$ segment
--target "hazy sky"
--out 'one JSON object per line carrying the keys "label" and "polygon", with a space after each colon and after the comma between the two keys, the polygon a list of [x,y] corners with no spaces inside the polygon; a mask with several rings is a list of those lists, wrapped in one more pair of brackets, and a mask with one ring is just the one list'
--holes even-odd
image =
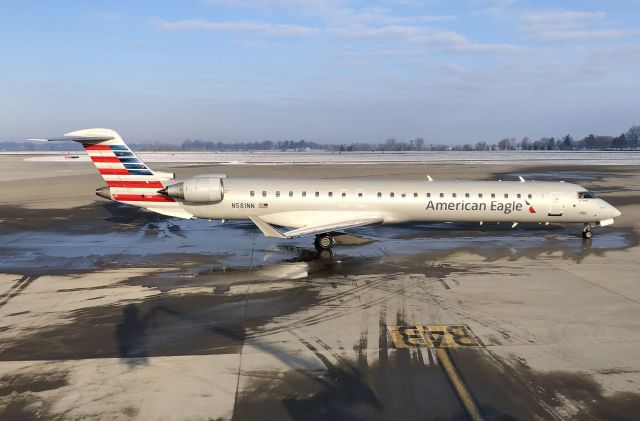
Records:
{"label": "hazy sky", "polygon": [[225,141],[303,139],[330,143],[423,137],[430,143],[474,143],[481,140],[496,142],[503,137],[618,134],[640,120],[640,0],[574,1],[480,0],[444,1],[392,0],[384,1],[312,0],[197,0],[5,1],[0,2],[0,140],[59,135],[69,130],[91,127],[108,127],[118,130],[127,139],[138,141],[180,141],[189,137]]}

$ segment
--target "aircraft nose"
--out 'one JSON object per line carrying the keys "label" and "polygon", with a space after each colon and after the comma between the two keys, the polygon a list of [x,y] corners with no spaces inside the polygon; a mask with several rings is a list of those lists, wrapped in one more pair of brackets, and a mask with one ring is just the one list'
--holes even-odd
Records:
{"label": "aircraft nose", "polygon": [[621,214],[621,212],[616,208],[612,206],[611,207],[612,213],[612,217],[615,218],[620,216]]}

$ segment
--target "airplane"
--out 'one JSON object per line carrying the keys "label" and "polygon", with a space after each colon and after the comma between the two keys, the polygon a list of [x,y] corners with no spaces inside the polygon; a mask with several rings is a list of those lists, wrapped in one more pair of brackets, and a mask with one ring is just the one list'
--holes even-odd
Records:
{"label": "airplane", "polygon": [[320,250],[330,250],[334,242],[332,233],[358,227],[419,221],[444,222],[511,223],[514,229],[519,223],[583,223],[582,238],[591,239],[593,227],[610,225],[622,213],[587,189],[576,184],[561,182],[532,182],[520,177],[519,181],[435,181],[429,176],[424,180],[260,178],[230,178],[223,174],[200,175],[180,181],[174,179],[176,174],[156,171],[147,166],[125,143],[115,130],[95,128],[70,132],[58,139],[36,139],[47,141],[73,141],[81,143],[106,183],[104,187],[98,188],[95,193],[103,198],[139,207],[167,216],[192,219],[251,220],[265,236],[285,239],[311,235],[316,235],[315,245]]}

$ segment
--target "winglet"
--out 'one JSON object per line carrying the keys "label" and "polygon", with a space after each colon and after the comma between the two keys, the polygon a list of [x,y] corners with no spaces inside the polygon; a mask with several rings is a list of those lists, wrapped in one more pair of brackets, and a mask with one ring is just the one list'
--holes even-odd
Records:
{"label": "winglet", "polygon": [[427,175],[427,180],[430,182],[434,181],[433,180],[433,178],[429,175]]}
{"label": "winglet", "polygon": [[521,176],[518,176],[521,183],[522,181],[524,183],[526,180]]}
{"label": "winglet", "polygon": [[284,239],[288,238],[276,229],[271,225],[261,219],[257,216],[253,215],[247,215],[252,221],[262,232],[266,237],[273,237],[277,238]]}

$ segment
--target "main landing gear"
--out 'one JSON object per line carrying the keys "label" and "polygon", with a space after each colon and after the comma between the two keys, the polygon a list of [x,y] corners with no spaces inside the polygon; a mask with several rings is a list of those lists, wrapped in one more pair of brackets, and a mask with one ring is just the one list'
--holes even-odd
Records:
{"label": "main landing gear", "polygon": [[331,247],[333,244],[333,239],[331,235],[327,233],[323,233],[325,234],[320,234],[316,236],[315,242],[315,246],[318,251],[318,255],[322,261],[331,261],[333,257],[333,253]]}
{"label": "main landing gear", "polygon": [[332,245],[333,245],[333,239],[331,235],[327,233],[322,234],[316,235],[315,244],[316,248],[323,250],[330,250]]}
{"label": "main landing gear", "polygon": [[587,240],[592,238],[593,232],[592,234],[591,227],[593,227],[589,224],[585,224],[582,234],[583,239]]}

